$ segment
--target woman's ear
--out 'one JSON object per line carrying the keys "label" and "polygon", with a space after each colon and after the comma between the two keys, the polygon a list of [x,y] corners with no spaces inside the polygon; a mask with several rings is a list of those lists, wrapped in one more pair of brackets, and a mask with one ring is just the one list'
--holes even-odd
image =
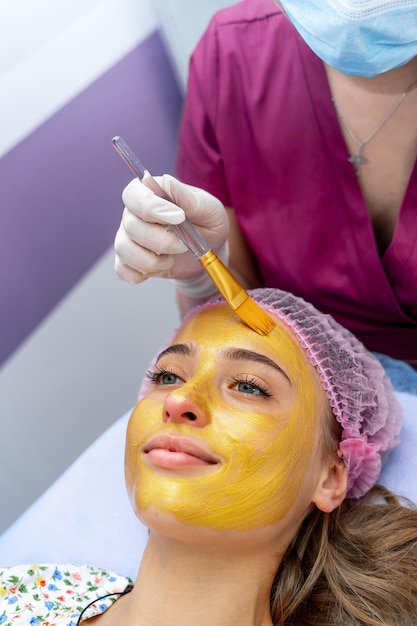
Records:
{"label": "woman's ear", "polygon": [[321,474],[312,500],[319,510],[329,513],[339,506],[345,497],[347,488],[347,469],[342,457],[332,462],[324,468]]}

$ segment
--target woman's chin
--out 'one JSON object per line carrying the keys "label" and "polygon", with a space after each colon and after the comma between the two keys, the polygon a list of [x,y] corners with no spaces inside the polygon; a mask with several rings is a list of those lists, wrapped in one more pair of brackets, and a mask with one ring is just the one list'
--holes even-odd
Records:
{"label": "woman's chin", "polygon": [[192,525],[179,520],[173,512],[166,510],[162,511],[152,504],[145,509],[138,510],[136,507],[135,513],[142,523],[148,528],[151,533],[164,536],[166,538],[185,542],[211,544],[218,541],[222,533],[209,527],[199,526]]}

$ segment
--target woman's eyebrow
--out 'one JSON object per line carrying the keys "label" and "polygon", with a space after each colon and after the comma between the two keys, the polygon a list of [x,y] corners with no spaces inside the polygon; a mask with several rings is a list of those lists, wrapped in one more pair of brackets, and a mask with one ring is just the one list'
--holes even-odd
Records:
{"label": "woman's eyebrow", "polygon": [[292,385],[291,380],[287,374],[277,363],[268,357],[264,355],[250,350],[238,348],[228,348],[223,351],[224,356],[229,359],[234,360],[247,360],[255,362],[264,364],[268,366],[272,367],[283,375],[290,385]]}
{"label": "woman's eyebrow", "polygon": [[174,344],[170,346],[161,352],[158,356],[155,362],[157,362],[164,356],[168,354],[178,354],[186,356],[193,356],[195,353],[195,348],[187,343],[182,343],[180,344]]}

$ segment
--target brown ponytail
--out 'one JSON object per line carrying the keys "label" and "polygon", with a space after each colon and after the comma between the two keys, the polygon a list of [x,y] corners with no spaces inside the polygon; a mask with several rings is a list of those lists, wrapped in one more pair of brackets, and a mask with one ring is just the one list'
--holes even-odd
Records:
{"label": "brown ponytail", "polygon": [[305,520],[288,550],[279,568],[272,591],[271,604],[273,622],[277,626],[417,626],[417,508],[410,503],[405,506],[385,488],[376,486],[361,500],[347,500],[337,509],[331,513],[324,513],[314,509]]}

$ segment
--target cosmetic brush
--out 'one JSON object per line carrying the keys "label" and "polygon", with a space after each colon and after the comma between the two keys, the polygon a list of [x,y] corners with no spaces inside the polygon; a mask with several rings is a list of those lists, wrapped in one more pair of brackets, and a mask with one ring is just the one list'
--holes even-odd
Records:
{"label": "cosmetic brush", "polygon": [[[275,325],[275,321],[252,299],[246,291],[212,250],[207,242],[190,220],[186,217],[185,221],[177,225],[170,225],[171,229],[200,263],[230,307],[246,325],[261,335],[268,335]],[[151,190],[158,196],[172,203],[172,199],[157,182],[122,138],[117,136],[112,139],[113,146],[135,175]]]}

